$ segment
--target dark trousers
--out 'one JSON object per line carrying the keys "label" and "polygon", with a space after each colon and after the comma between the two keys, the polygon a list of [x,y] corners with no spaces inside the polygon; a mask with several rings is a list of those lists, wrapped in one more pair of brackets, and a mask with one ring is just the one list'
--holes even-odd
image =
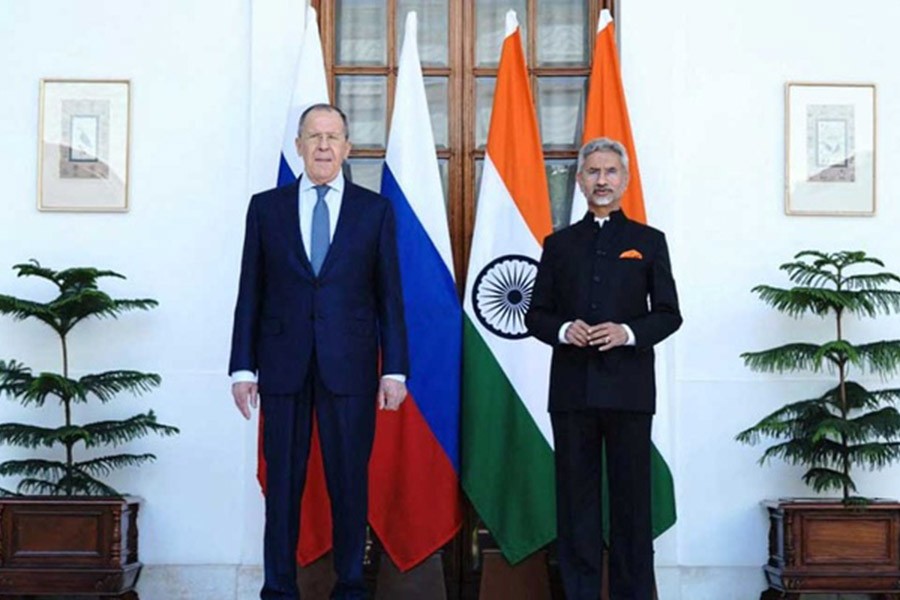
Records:
{"label": "dark trousers", "polygon": [[263,450],[267,466],[266,519],[264,537],[264,584],[260,596],[262,600],[299,600],[296,582],[296,550],[299,537],[299,511],[307,470],[313,413],[317,422],[333,523],[333,558],[337,581],[331,595],[331,599],[350,600],[367,598],[363,575],[367,516],[368,464],[374,437],[375,415],[375,397],[335,396],[325,388],[315,368],[311,368],[304,392],[296,395],[264,395],[261,400],[264,415],[263,434]]}
{"label": "dark trousers", "polygon": [[551,413],[554,438],[556,473],[558,545],[559,564],[567,600],[599,600],[601,591],[603,538],[602,473],[601,455],[605,442],[610,507],[609,592],[611,600],[652,600],[654,587],[650,495],[651,414],[642,413],[587,409]]}

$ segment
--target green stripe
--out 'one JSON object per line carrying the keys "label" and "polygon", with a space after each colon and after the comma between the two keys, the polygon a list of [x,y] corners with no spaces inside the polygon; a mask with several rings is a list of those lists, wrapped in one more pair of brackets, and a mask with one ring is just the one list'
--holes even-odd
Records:
{"label": "green stripe", "polygon": [[676,509],[673,476],[665,460],[653,444],[651,458],[651,494],[652,528],[654,539],[676,524]]}
{"label": "green stripe", "polygon": [[462,429],[462,486],[476,510],[510,563],[515,564],[553,540],[556,536],[554,466],[553,453],[511,384],[488,347],[466,315],[464,326]]}

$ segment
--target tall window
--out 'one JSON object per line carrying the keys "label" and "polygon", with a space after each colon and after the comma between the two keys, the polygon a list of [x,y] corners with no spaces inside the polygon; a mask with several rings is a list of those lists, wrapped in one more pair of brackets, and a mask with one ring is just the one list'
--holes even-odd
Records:
{"label": "tall window", "polygon": [[581,140],[586,86],[597,19],[602,8],[613,8],[613,0],[343,0],[317,1],[331,96],[349,116],[353,146],[349,163],[354,181],[378,190],[389,128],[399,53],[403,38],[407,11],[418,11],[418,42],[450,225],[458,283],[463,282],[474,217],[507,9],[515,8],[520,24],[542,138],[555,228],[568,223],[576,159]]}

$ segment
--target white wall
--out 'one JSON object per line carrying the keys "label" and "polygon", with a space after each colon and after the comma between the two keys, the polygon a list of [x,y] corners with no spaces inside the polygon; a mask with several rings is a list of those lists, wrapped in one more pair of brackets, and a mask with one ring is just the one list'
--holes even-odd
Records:
{"label": "white wall", "polygon": [[[183,428],[179,437],[134,444],[159,454],[157,464],[118,476],[116,483],[147,498],[142,517],[142,559],[150,565],[254,565],[260,563],[261,505],[253,477],[256,432],[238,417],[229,399],[225,372],[244,211],[249,192],[269,186],[274,177],[298,34],[302,27],[302,0],[189,0],[150,2],[111,0],[0,0],[0,291],[42,297],[46,290],[16,279],[8,266],[34,256],[49,266],[98,265],[125,272],[129,281],[109,283],[118,295],[160,299],[158,310],[85,325],[72,339],[73,370],[131,367],[157,371],[165,378],[162,389],[137,402],[124,397],[106,409],[82,409],[82,416],[122,414],[151,405],[162,420]],[[748,292],[757,282],[785,283],[776,268],[799,250],[862,248],[884,259],[893,270],[900,270],[898,187],[889,168],[900,156],[896,110],[900,74],[892,63],[900,49],[893,25],[900,16],[900,5],[813,0],[775,1],[701,0],[690,4],[690,14],[668,0],[625,0],[621,8],[622,63],[651,221],[668,233],[686,324],[660,352],[661,410],[657,423],[662,446],[676,474],[680,521],[656,543],[663,599],[755,599],[763,585],[758,568],[765,560],[765,519],[758,501],[768,497],[809,494],[799,481],[800,469],[780,465],[758,468],[759,449],[737,445],[733,435],[787,399],[805,397],[826,385],[816,377],[759,375],[746,370],[737,355],[797,338],[821,339],[818,323],[794,322],[774,314]],[[127,78],[132,80],[131,209],[125,214],[48,214],[35,211],[38,81],[43,77]],[[878,88],[877,218],[786,217],[783,212],[784,83],[788,81],[875,82]],[[39,326],[0,320],[0,357],[21,359],[37,369],[56,369],[59,352]],[[859,476],[864,493],[900,497],[900,469]],[[848,325],[853,340],[900,337],[900,319]],[[5,400],[0,406],[0,420],[33,419],[33,413]],[[189,577],[178,584],[192,600],[217,596]],[[236,572],[214,570],[226,580]]]}
{"label": "white wall", "polygon": [[[128,281],[109,281],[108,288],[122,297],[156,297],[161,307],[151,312],[130,314],[117,321],[91,322],[74,331],[70,340],[71,366],[75,373],[126,367],[160,372],[164,383],[159,390],[137,401],[125,396],[106,407],[80,407],[75,415],[87,419],[132,414],[151,405],[162,422],[180,426],[182,434],[172,439],[149,438],[131,448],[156,452],[159,461],[138,471],[122,471],[113,483],[148,500],[142,510],[142,558],[149,563],[240,563],[245,492],[251,479],[245,458],[245,428],[230,404],[226,376],[229,329],[248,188],[249,4],[241,0],[194,0],[181,2],[6,0],[0,1],[0,115],[0,204],[0,290],[47,299],[50,289],[16,279],[10,265],[33,257],[52,268],[93,264],[125,273]],[[43,77],[131,79],[132,89],[130,211],[124,214],[41,214],[35,209],[39,79]],[[59,353],[49,329],[5,319],[0,320],[0,357],[16,357],[37,370],[59,369]],[[35,418],[35,413],[5,400],[0,405],[2,420]],[[62,416],[42,412],[44,423],[58,423]]]}
{"label": "white wall", "polygon": [[[766,522],[760,499],[813,493],[800,482],[801,469],[776,463],[763,469],[755,465],[762,448],[737,445],[734,435],[789,399],[808,398],[828,388],[827,377],[757,375],[744,367],[738,354],[797,340],[823,341],[832,332],[818,321],[799,322],[777,315],[749,292],[758,283],[788,284],[776,267],[802,249],[863,249],[887,261],[890,268],[900,272],[900,242],[895,233],[900,211],[895,200],[900,188],[889,167],[900,155],[895,111],[900,75],[891,63],[900,45],[891,25],[900,15],[897,3],[849,3],[811,0],[746,2],[711,0],[684,4],[657,0],[621,3],[622,65],[651,220],[667,230],[686,323],[667,346],[670,409],[679,510],[679,523],[658,542],[658,564],[681,566],[681,596],[664,590],[663,598],[752,598],[760,591],[740,586],[704,588],[716,575],[705,567],[758,567],[766,561]],[[784,85],[786,81],[871,82],[877,85],[878,123],[878,213],[875,218],[789,217],[783,213]],[[854,341],[900,338],[900,318],[848,323],[845,334]],[[865,495],[900,496],[900,471],[895,467],[873,474],[862,472],[857,479]]]}

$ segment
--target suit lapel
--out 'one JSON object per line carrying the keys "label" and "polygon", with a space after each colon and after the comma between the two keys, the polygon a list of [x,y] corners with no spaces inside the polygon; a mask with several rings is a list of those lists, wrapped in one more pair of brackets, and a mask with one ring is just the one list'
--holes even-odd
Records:
{"label": "suit lapel", "polygon": [[279,210],[281,222],[285,224],[288,243],[302,273],[309,278],[314,277],[311,264],[305,250],[300,226],[299,207],[299,178],[296,182],[282,188],[282,193]]}

